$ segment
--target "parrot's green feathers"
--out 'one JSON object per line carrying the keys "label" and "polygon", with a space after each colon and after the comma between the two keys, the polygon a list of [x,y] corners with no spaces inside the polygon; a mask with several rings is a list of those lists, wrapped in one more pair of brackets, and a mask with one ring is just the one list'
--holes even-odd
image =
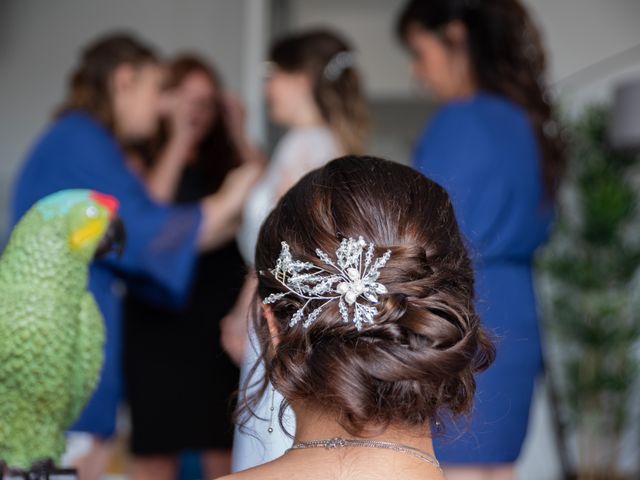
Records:
{"label": "parrot's green feathers", "polygon": [[102,365],[105,335],[102,317],[92,296],[87,290],[89,265],[114,219],[117,202],[112,198],[87,190],[70,190],[56,193],[45,198],[29,210],[15,228],[0,261],[0,400],[0,459],[13,468],[29,469],[34,462],[50,459],[57,463],[65,448],[64,433],[78,417],[96,385]]}

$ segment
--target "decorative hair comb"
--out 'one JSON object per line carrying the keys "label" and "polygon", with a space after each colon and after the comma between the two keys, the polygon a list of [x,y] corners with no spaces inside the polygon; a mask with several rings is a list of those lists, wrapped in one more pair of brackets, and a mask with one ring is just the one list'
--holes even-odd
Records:
{"label": "decorative hair comb", "polygon": [[323,74],[326,79],[332,82],[338,79],[347,68],[353,68],[356,63],[355,53],[351,51],[340,51],[330,59],[324,69]]}
{"label": "decorative hair comb", "polygon": [[[387,293],[387,288],[377,281],[380,269],[386,264],[391,254],[390,250],[374,260],[374,244],[369,242],[366,254],[364,251],[367,244],[361,235],[357,240],[352,238],[343,240],[336,252],[336,262],[330,259],[328,255],[320,249],[316,249],[316,255],[327,267],[331,267],[334,271],[314,264],[293,259],[289,246],[284,240],[275,268],[269,271],[289,291],[271,294],[263,300],[263,304],[272,304],[291,293],[307,301],[294,315],[288,324],[292,327],[302,321],[304,328],[308,328],[317,318],[327,304],[332,301],[339,300],[339,310],[344,323],[353,322],[359,331],[364,324],[371,324],[378,311],[374,305],[378,302],[378,295]],[[311,301],[324,301],[321,305],[315,308],[305,318],[305,313]]]}

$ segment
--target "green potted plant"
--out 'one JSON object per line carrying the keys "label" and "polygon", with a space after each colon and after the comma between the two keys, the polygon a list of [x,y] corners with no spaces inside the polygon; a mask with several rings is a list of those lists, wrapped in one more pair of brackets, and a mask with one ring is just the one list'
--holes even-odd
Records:
{"label": "green potted plant", "polygon": [[582,480],[626,478],[619,469],[623,438],[633,417],[632,392],[637,385],[639,369],[638,344],[640,337],[640,227],[638,202],[640,198],[639,156],[616,152],[610,148],[607,139],[608,107],[600,105],[589,107],[577,118],[567,125],[569,144],[569,165],[567,178],[559,198],[559,209],[555,232],[549,245],[541,255],[539,269],[552,382],[557,386],[560,400],[559,417],[566,423],[575,455],[573,477]]}

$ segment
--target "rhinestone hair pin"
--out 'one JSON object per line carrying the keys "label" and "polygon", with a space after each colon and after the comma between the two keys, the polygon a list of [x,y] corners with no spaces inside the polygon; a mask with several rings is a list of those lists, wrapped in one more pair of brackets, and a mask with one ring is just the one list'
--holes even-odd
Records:
{"label": "rhinestone hair pin", "polygon": [[342,51],[339,52],[331,58],[325,67],[323,74],[326,79],[332,82],[337,80],[347,68],[352,68],[355,66],[356,62],[355,54],[351,51]]}
{"label": "rhinestone hair pin", "polygon": [[[271,294],[263,300],[263,304],[272,304],[286,296],[292,294],[306,301],[302,307],[294,314],[289,323],[292,327],[302,321],[304,328],[308,328],[318,317],[328,302],[338,301],[340,314],[345,323],[353,322],[359,331],[364,324],[370,324],[378,313],[375,306],[378,302],[378,295],[387,294],[387,288],[378,282],[379,270],[384,267],[391,255],[390,249],[374,260],[374,243],[367,244],[361,236],[357,239],[344,239],[337,250],[335,263],[323,250],[316,249],[316,254],[325,267],[293,259],[289,245],[283,241],[281,251],[274,269],[270,270],[278,282],[289,291]],[[322,303],[307,314],[307,310],[311,301],[322,301]]]}

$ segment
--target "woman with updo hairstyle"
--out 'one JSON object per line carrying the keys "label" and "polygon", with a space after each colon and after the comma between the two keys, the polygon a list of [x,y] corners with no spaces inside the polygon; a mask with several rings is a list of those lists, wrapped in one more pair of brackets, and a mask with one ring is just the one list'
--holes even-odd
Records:
{"label": "woman with updo hairstyle", "polygon": [[421,172],[441,184],[450,194],[462,232],[472,252],[477,281],[478,310],[485,326],[499,338],[497,360],[493,367],[478,379],[478,398],[470,425],[448,425],[451,434],[436,442],[436,451],[446,467],[448,479],[510,480],[516,477],[514,468],[526,436],[534,385],[542,369],[542,354],[532,270],[534,254],[548,237],[552,220],[556,193],[565,165],[563,138],[555,119],[546,82],[546,58],[539,30],[521,0],[411,0],[403,10],[397,22],[398,36],[411,53],[414,76],[442,105],[432,118],[416,148],[413,165]]}
{"label": "woman with updo hairstyle", "polygon": [[[326,30],[312,30],[290,34],[276,40],[270,49],[265,92],[272,121],[286,130],[276,146],[267,170],[262,180],[251,193],[244,209],[243,223],[238,236],[240,251],[253,273],[254,252],[260,226],[280,197],[306,173],[325,164],[332,159],[347,154],[359,154],[365,151],[369,120],[356,53],[351,45],[337,33]],[[246,376],[258,353],[252,348],[248,348],[248,319],[257,283],[254,274],[250,273],[237,303],[222,323],[222,338],[225,348],[238,364],[242,364],[242,378]],[[237,430],[234,441],[233,458],[234,469],[246,469],[277,457],[289,446],[291,440],[275,425],[273,433],[258,439],[242,430]],[[267,434],[263,419],[270,411],[270,400],[266,398],[260,409],[263,414],[256,416],[251,429]],[[279,403],[281,399],[276,391],[274,403]]]}
{"label": "woman with updo hairstyle", "polygon": [[[303,478],[417,480],[444,478],[434,455],[431,437],[443,416],[467,414],[472,408],[476,373],[488,368],[495,355],[474,308],[474,280],[471,262],[460,234],[449,195],[439,185],[406,166],[376,158],[351,156],[340,158],[306,175],[281,199],[261,229],[256,250],[258,296],[263,305],[254,325],[262,353],[263,377],[247,381],[247,402],[240,406],[239,419],[248,418],[270,383],[286,399],[271,419],[275,424],[289,407],[295,412],[296,424],[293,445],[282,457],[259,467],[224,478],[232,479]],[[316,287],[326,281],[329,288]],[[372,315],[358,315],[367,309]]]}

